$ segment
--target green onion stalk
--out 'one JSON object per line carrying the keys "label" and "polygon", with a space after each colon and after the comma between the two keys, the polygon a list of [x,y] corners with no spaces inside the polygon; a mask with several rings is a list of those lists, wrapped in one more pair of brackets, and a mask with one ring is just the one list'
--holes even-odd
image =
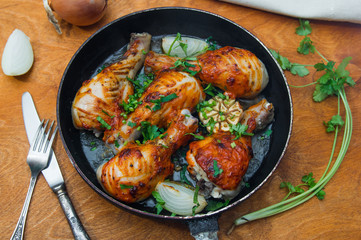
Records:
{"label": "green onion stalk", "polygon": [[343,138],[340,150],[335,161],[333,161],[335,153],[335,151],[339,129],[339,126],[336,127],[335,132],[334,140],[330,158],[328,164],[324,173],[316,185],[304,192],[292,198],[283,200],[278,203],[262,209],[245,215],[235,220],[233,226],[228,232],[229,235],[233,230],[235,226],[238,226],[251,221],[272,216],[281,213],[297,206],[307,201],[323,189],[337,171],[345,156],[349,146],[351,139],[353,122],[352,121],[352,115],[350,107],[346,97],[345,90],[343,86],[342,88],[338,90],[338,115],[340,112],[340,99],[342,100],[345,110],[345,121]]}

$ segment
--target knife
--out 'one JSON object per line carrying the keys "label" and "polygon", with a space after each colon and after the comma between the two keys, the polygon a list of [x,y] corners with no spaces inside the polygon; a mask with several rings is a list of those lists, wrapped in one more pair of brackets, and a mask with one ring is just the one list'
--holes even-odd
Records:
{"label": "knife", "polygon": [[[59,166],[56,157],[53,151],[50,158],[48,167],[43,170],[42,173],[50,187],[57,196],[70,226],[75,239],[78,240],[86,240],[90,239],[77,215],[69,197],[67,193],[63,177]],[[29,92],[25,92],[22,96],[22,103],[23,117],[26,131],[29,142],[34,138],[35,134],[40,122],[33,100]]]}

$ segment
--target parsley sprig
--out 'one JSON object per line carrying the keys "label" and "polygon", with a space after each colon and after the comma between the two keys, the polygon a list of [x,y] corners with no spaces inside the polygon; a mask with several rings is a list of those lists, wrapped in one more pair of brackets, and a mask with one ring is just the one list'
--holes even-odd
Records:
{"label": "parsley sprig", "polygon": [[[292,194],[297,194],[304,193],[305,191],[304,187],[305,187],[309,188],[307,190],[315,186],[316,184],[316,182],[314,178],[313,179],[313,174],[312,172],[307,175],[304,175],[301,180],[302,180],[303,184],[300,184],[296,186],[294,186],[289,182],[283,182],[280,184],[280,188],[287,188],[289,192],[288,193],[283,199],[284,200],[288,199]],[[316,194],[317,198],[321,200],[324,199],[325,193],[324,191],[320,189]]]}
{"label": "parsley sprig", "polygon": [[[303,54],[307,54],[313,51],[317,53],[327,63],[320,63],[313,66],[318,71],[324,71],[324,75],[312,84],[316,84],[313,99],[316,103],[324,100],[329,96],[336,95],[338,100],[337,114],[333,116],[331,120],[325,124],[327,132],[334,132],[334,140],[329,160],[326,169],[317,184],[311,173],[302,177],[303,186],[308,186],[308,189],[302,191],[300,185],[294,187],[292,184],[285,182],[280,185],[288,188],[289,192],[284,199],[278,203],[254,212],[245,215],[235,220],[233,226],[228,233],[232,231],[233,227],[239,225],[255,220],[275,215],[293,208],[303,203],[316,196],[320,199],[324,199],[325,193],[323,190],[325,186],[335,174],[343,160],[350,144],[353,126],[352,113],[346,95],[345,86],[352,86],[355,84],[349,75],[349,73],[345,68],[351,59],[350,57],[344,58],[337,68],[335,68],[335,63],[329,61],[317,51],[316,47],[313,46],[313,42],[308,40],[307,35],[312,32],[308,21],[300,20],[301,26],[296,31],[297,34],[306,36],[300,44],[298,51]],[[335,156],[338,134],[341,127],[344,127],[344,131],[341,145],[338,154]],[[343,120],[340,114],[341,100],[345,110],[345,120]],[[288,197],[293,193],[298,193],[293,197]],[[303,46],[307,43],[307,47]]]}
{"label": "parsley sprig", "polygon": [[143,144],[147,141],[149,140],[153,140],[158,137],[161,137],[165,130],[163,128],[159,128],[155,125],[152,125],[150,122],[144,121],[142,123],[141,121],[141,126],[140,130],[142,134],[143,138]]}
{"label": "parsley sprig", "polygon": [[232,140],[236,140],[238,139],[242,136],[252,136],[255,134],[247,132],[248,127],[247,125],[243,125],[240,123],[238,123],[234,125],[232,124],[230,124],[231,128],[230,129],[231,134],[235,135],[235,138]]}
{"label": "parsley sprig", "polygon": [[147,88],[152,82],[154,79],[154,75],[152,74],[138,74],[137,78],[134,80],[130,78],[126,78],[133,84],[134,88],[134,92],[136,92],[132,95],[129,95],[128,98],[127,102],[123,100],[119,105],[124,108],[125,113],[124,111],[123,117],[126,118],[126,115],[134,111],[142,103],[139,99]]}

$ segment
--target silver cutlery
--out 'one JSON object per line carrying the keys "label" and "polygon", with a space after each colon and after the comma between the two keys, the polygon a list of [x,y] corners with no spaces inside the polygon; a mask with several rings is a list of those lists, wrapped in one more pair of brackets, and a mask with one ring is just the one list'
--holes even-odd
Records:
{"label": "silver cutlery", "polygon": [[[75,240],[86,240],[90,239],[81,222],[75,210],[67,193],[66,188],[62,174],[55,155],[52,151],[48,167],[41,171],[48,184],[53,191],[57,196],[72,231]],[[29,92],[25,92],[22,97],[22,103],[23,117],[26,131],[29,142],[35,134],[37,126],[40,122],[33,100]]]}
{"label": "silver cutlery", "polygon": [[54,121],[53,120],[47,132],[46,130],[49,122],[49,120],[46,121],[45,126],[43,126],[44,120],[43,120],[38,127],[35,137],[32,141],[30,147],[27,157],[27,164],[29,165],[31,172],[31,178],[29,187],[24,204],[23,208],[20,215],[18,222],[11,238],[15,240],[23,239],[24,228],[28,210],[33,191],[39,174],[43,169],[47,167],[51,152],[52,152],[51,147],[55,137],[58,127],[56,126],[51,136],[50,140],[48,139],[54,125]]}

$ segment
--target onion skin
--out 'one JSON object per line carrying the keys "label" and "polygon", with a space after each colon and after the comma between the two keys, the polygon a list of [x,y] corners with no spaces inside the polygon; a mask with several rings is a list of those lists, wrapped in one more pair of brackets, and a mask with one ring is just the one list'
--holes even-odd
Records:
{"label": "onion skin", "polygon": [[104,16],[107,5],[107,0],[49,0],[49,4],[53,11],[54,11],[63,19],[68,22],[77,26],[86,26],[94,24],[98,21]]}

